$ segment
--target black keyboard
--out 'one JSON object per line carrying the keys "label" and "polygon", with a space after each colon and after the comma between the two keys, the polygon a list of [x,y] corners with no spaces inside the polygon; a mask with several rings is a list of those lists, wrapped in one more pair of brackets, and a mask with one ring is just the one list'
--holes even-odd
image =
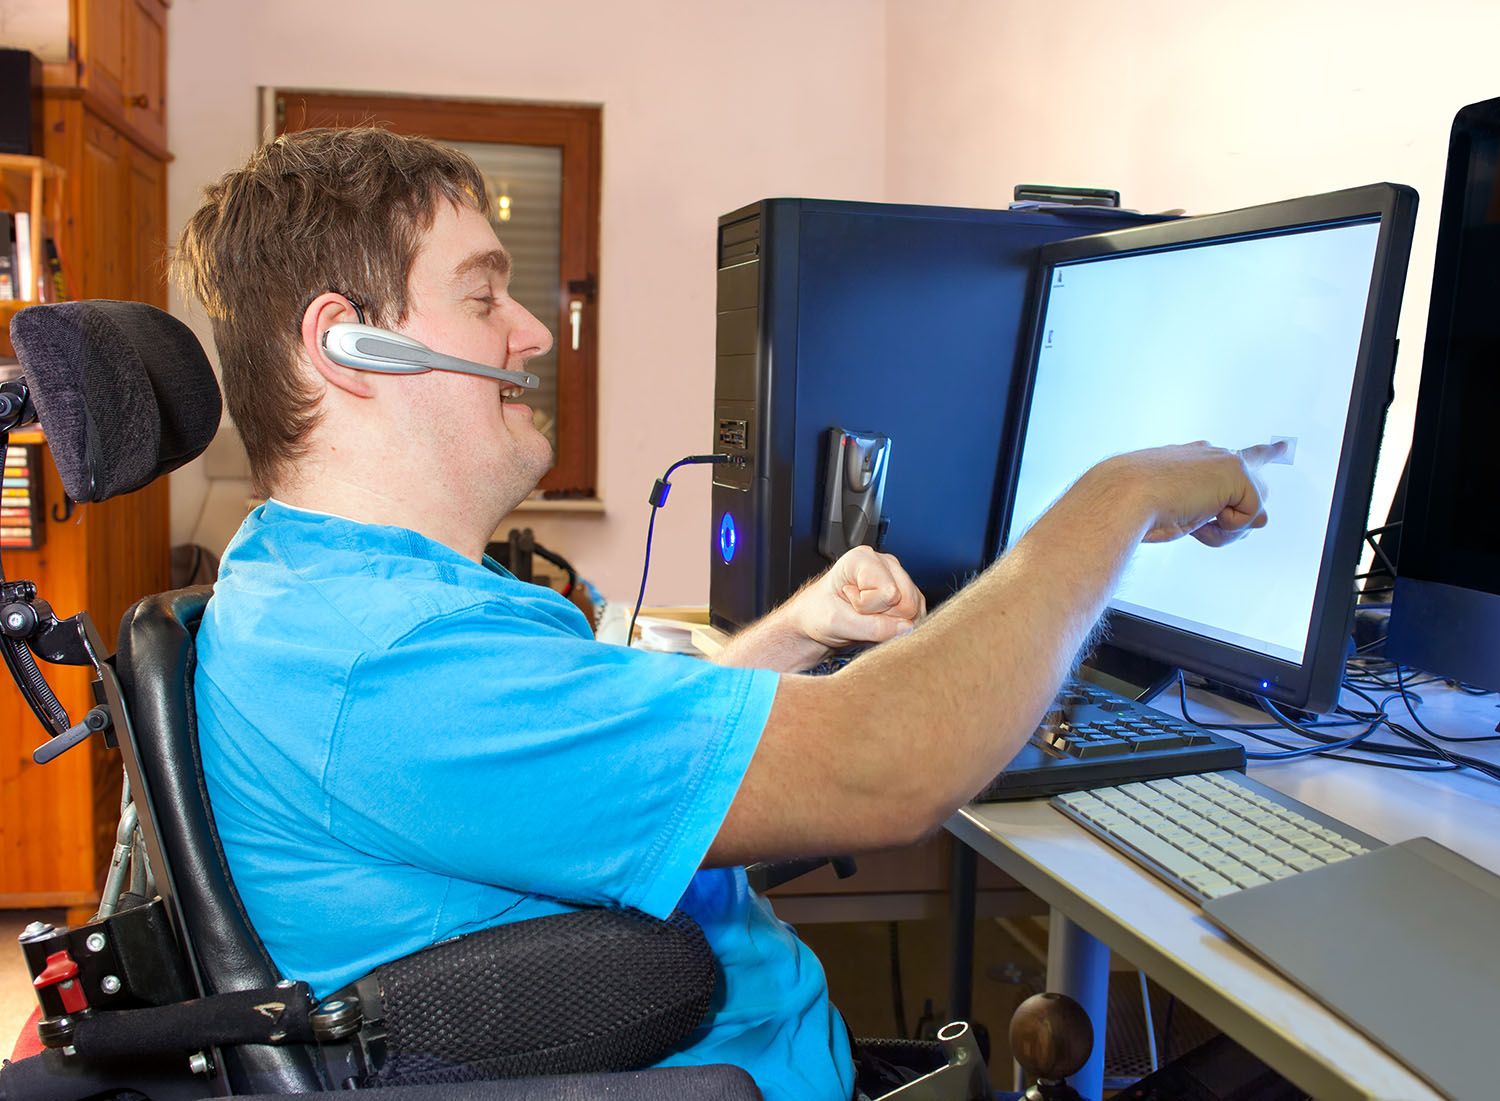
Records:
{"label": "black keyboard", "polygon": [[1244,747],[1231,739],[1200,728],[1087,681],[1075,677],[1066,683],[1040,726],[1009,766],[976,798],[980,802],[1041,797],[1137,781],[1228,769],[1245,770]]}

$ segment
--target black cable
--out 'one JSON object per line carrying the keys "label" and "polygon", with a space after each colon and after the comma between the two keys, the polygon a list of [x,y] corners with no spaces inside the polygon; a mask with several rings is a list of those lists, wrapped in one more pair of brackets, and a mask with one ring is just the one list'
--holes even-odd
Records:
{"label": "black cable", "polygon": [[534,554],[555,566],[565,571],[568,579],[560,594],[566,597],[571,596],[572,591],[578,580],[577,572],[568,560],[561,555],[546,548],[540,544],[534,542],[532,548]]}
{"label": "black cable", "polygon": [[[1335,710],[1344,718],[1299,724],[1285,715],[1273,702],[1258,696],[1257,701],[1275,723],[1201,723],[1188,713],[1184,677],[1179,673],[1179,705],[1184,720],[1202,728],[1235,730],[1282,751],[1277,753],[1246,753],[1252,759],[1272,761],[1295,759],[1312,755],[1376,767],[1422,772],[1470,769],[1500,782],[1500,765],[1445,749],[1437,742],[1500,741],[1500,736],[1461,737],[1437,734],[1416,716],[1412,701],[1421,699],[1405,684],[1403,668],[1393,665],[1397,682],[1387,686],[1397,691],[1379,703],[1346,677],[1344,686],[1372,707],[1370,712],[1355,712],[1341,706]],[[1386,704],[1399,697],[1404,702],[1413,720],[1428,736],[1415,732],[1395,721],[1386,710]],[[1324,727],[1364,725],[1365,729],[1350,737],[1338,737],[1321,732]],[[1316,744],[1299,746],[1271,736],[1265,731],[1283,729]],[[1368,741],[1382,727],[1406,744]],[[1430,677],[1423,684],[1438,682],[1442,678]]]}
{"label": "black cable", "polygon": [[643,600],[649,572],[651,546],[654,530],[654,523],[658,509],[664,506],[670,490],[669,478],[677,469],[685,465],[710,464],[722,464],[736,461],[736,457],[719,454],[687,456],[671,465],[656,482],[648,499],[652,509],[647,532],[641,584],[632,614],[626,640],[626,647],[632,646],[635,626]]}
{"label": "black cable", "polygon": [[1365,534],[1364,538],[1383,565],[1385,574],[1392,578],[1398,576],[1397,567],[1376,540],[1374,536],[1402,527],[1402,522],[1398,521],[1368,530]]}
{"label": "black cable", "polygon": [[903,1038],[907,1037],[907,1021],[904,1003],[904,993],[902,980],[898,922],[892,921],[888,923],[889,929],[889,952],[890,976],[895,1032],[895,1036]]}

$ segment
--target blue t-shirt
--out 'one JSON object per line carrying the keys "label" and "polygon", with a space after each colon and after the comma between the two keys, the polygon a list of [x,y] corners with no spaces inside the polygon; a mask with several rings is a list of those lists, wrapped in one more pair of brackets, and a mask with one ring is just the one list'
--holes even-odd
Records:
{"label": "blue t-shirt", "polygon": [[709,1018],[663,1064],[735,1063],[748,1069],[769,1098],[849,1098],[853,1088],[846,1029],[829,1002],[822,965],[746,883],[742,869],[699,870],[755,749],[775,692],[777,675],[597,643],[578,609],[560,596],[406,529],[362,524],[272,501],[251,513],[227,550],[198,637],[197,706],[207,787],[224,850],[249,916],[280,969],[323,996],[389,960],[470,930],[585,906],[632,907],[663,918],[679,906],[700,923],[722,969]]}

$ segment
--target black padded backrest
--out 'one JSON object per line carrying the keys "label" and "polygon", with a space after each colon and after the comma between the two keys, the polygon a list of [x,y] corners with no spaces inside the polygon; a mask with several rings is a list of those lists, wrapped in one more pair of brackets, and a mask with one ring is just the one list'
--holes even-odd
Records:
{"label": "black padded backrest", "polygon": [[[145,790],[134,792],[144,822],[153,822],[165,867],[154,868],[159,889],[175,898],[185,941],[207,995],[269,987],[281,977],[248,919],[229,872],[210,809],[200,760],[193,687],[196,658],[194,638],[212,589],[202,586],[147,596],[131,608],[122,620],[115,663]],[[305,1048],[246,1047],[225,1055],[226,1068],[238,1089],[317,1090],[323,1085]]]}

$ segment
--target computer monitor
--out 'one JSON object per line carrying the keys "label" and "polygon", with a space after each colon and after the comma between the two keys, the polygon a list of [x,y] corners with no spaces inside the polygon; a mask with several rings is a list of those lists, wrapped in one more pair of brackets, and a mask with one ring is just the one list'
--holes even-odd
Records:
{"label": "computer monitor", "polygon": [[1386,650],[1392,660],[1492,690],[1500,690],[1500,519],[1496,488],[1495,416],[1500,402],[1500,98],[1463,107],[1453,122],[1439,225],[1423,363],[1408,470],[1399,555]]}
{"label": "computer monitor", "polygon": [[1139,547],[1109,605],[1111,641],[1119,647],[1292,707],[1326,711],[1337,697],[1352,619],[1354,583],[1395,361],[1397,322],[1416,202],[1415,191],[1398,185],[1377,185],[1050,244],[1040,249],[1030,355],[1010,439],[1009,472],[994,546],[1009,546],[1088,467],[1114,453],[1200,439],[1235,448],[1287,437],[1292,444],[1287,462],[1265,468],[1270,524],[1227,548],[1209,548],[1190,538]]}

